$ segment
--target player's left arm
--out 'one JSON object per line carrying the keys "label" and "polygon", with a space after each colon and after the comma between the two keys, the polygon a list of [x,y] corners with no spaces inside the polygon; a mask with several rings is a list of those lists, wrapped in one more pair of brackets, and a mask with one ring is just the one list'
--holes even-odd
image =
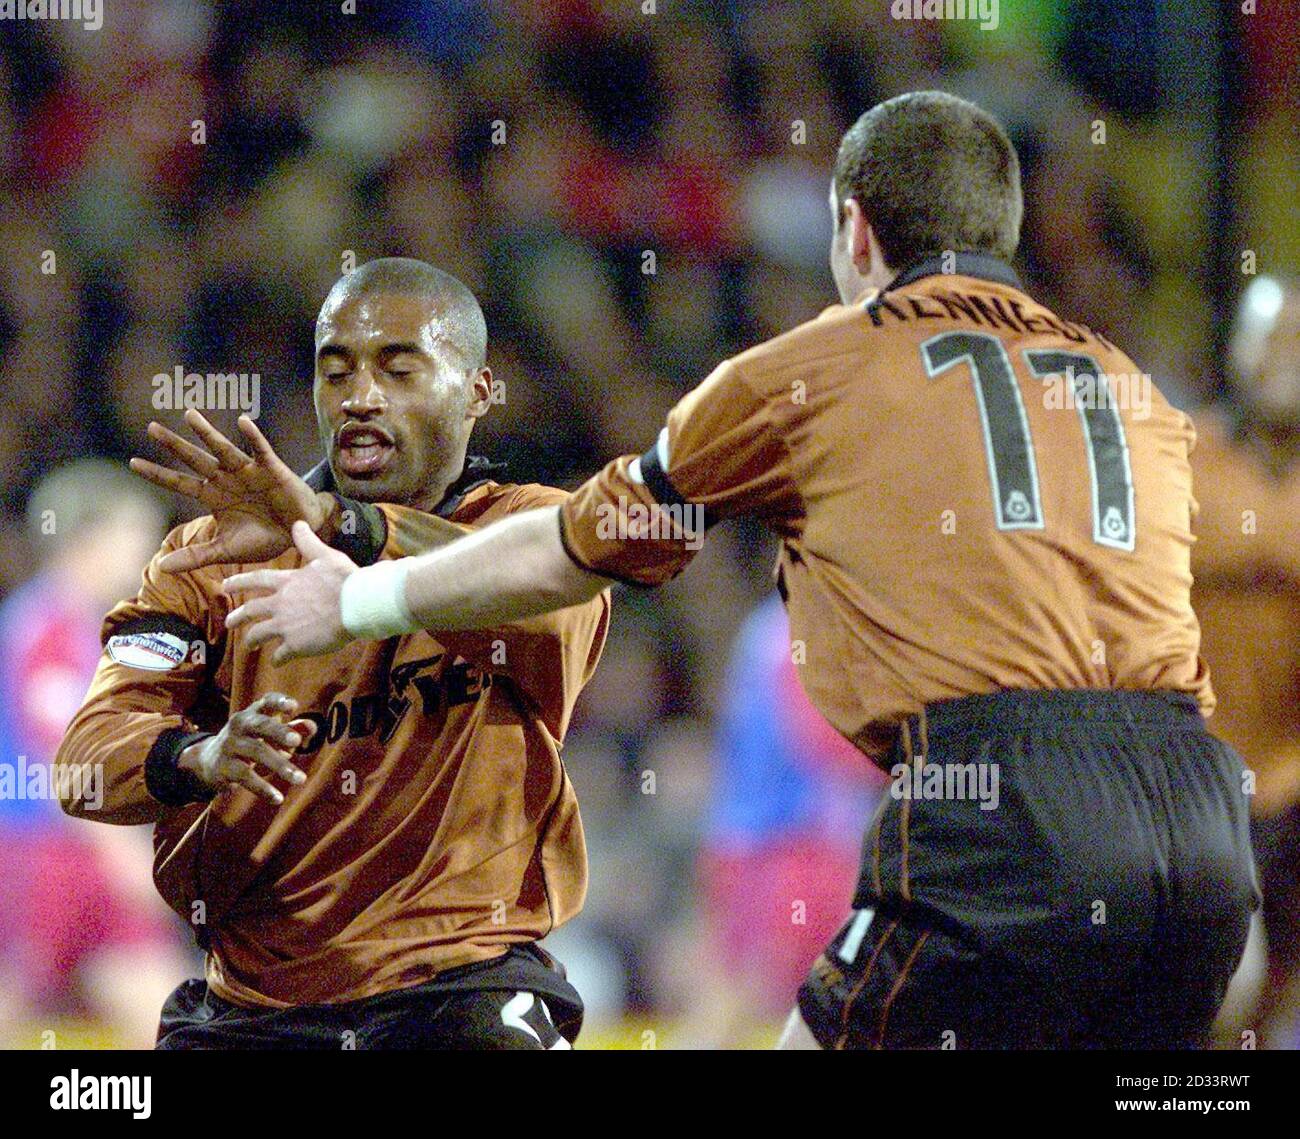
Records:
{"label": "player's left arm", "polygon": [[559,507],[528,511],[495,523],[430,554],[358,569],[345,557],[325,547],[304,524],[294,526],[294,539],[307,564],[298,571],[252,571],[227,580],[228,593],[250,595],[227,619],[228,628],[251,623],[249,645],[279,640],[275,662],[331,651],[351,639],[378,639],[421,628],[439,630],[473,629],[508,623],[587,602],[616,580],[654,586],[676,575],[692,558],[711,519],[738,514],[791,518],[799,511],[783,440],[774,423],[770,403],[727,362],[677,405],[654,447],[642,456],[625,456],[609,464]]}

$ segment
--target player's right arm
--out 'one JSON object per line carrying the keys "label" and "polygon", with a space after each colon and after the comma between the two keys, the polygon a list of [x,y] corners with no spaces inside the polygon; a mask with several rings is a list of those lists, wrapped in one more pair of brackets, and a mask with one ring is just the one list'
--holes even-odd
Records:
{"label": "player's right arm", "polygon": [[[724,362],[674,407],[653,445],[641,456],[626,455],[611,462],[574,492],[560,509],[560,532],[567,556],[581,569],[638,585],[659,585],[677,575],[692,558],[706,527],[725,518],[748,516],[762,519],[783,533],[795,526],[803,510],[777,408],[783,402],[794,406],[789,389],[769,375],[759,387],[734,359]],[[683,520],[686,527],[660,526],[647,538],[610,523],[635,508],[665,512],[670,518]]]}
{"label": "player's right arm", "polygon": [[55,759],[64,810],[70,815],[117,824],[157,823],[179,808],[210,799],[226,783],[237,783],[276,802],[279,792],[264,779],[265,774],[295,780],[290,753],[309,738],[304,722],[283,723],[296,709],[288,698],[271,692],[232,716],[213,680],[223,647],[226,600],[219,592],[220,572],[164,573],[159,563],[186,544],[210,540],[211,519],[200,519],[172,532],[146,568],[138,596],[115,607],[103,626],[104,651],[86,698],[67,729]]}

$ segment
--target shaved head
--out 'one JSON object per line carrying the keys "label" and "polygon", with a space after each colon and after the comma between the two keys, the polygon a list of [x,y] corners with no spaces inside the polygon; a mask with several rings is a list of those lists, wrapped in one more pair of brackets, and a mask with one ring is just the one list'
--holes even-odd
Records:
{"label": "shaved head", "polygon": [[317,323],[327,319],[332,312],[347,301],[378,294],[395,294],[429,302],[436,338],[448,344],[463,356],[468,368],[482,368],[486,360],[487,333],[485,320],[480,305],[471,290],[457,278],[425,262],[411,258],[394,257],[370,260],[344,276],[334,285],[321,308]]}
{"label": "shaved head", "polygon": [[399,503],[434,510],[465,465],[470,433],[492,403],[493,381],[486,363],[486,325],[475,295],[458,279],[424,262],[406,258],[384,258],[365,263],[339,280],[330,291],[316,320],[314,400],[320,436],[336,486],[344,495],[364,501]]}

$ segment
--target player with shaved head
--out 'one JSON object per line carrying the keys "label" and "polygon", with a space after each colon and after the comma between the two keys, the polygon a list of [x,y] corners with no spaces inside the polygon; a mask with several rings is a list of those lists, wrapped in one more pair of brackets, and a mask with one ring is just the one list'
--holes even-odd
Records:
{"label": "player with shaved head", "polygon": [[154,825],[157,887],[208,951],[206,978],[183,983],[164,1006],[157,1045],[162,1048],[563,1048],[581,1027],[582,1002],[556,962],[535,943],[582,907],[587,862],[577,803],[558,754],[575,698],[596,666],[607,627],[610,597],[603,592],[551,616],[506,621],[476,633],[424,630],[286,666],[224,627],[233,605],[220,586],[232,568],[299,566],[290,530],[297,521],[359,563],[377,566],[436,548],[491,521],[565,500],[559,489],[494,482],[495,465],[467,453],[473,427],[492,402],[484,317],[474,295],[457,279],[418,260],[387,258],[366,263],[335,284],[316,324],[314,404],[325,460],[304,479],[289,470],[249,418],[238,421],[249,450],[241,450],[192,409],[186,419],[205,449],[154,423],[149,431],[189,472],[135,458],[132,469],[150,481],[199,501],[210,513],[173,531],[146,570],[140,592],[107,615],[97,676],[58,753],[62,763],[100,765],[105,774],[102,805],[74,795],[64,803],[70,814],[102,822]]}
{"label": "player with shaved head", "polygon": [[[365,263],[336,283],[321,308],[316,325],[317,380],[315,402],[319,426],[339,489],[373,501],[377,498],[432,509],[463,466],[471,425],[489,407],[491,375],[486,366],[486,326],[481,308],[470,290],[454,277],[424,262],[403,258],[387,258]],[[346,382],[368,351],[374,356],[374,364],[394,380],[427,382],[397,383],[357,395]],[[382,417],[366,399],[372,396],[385,402]],[[469,414],[456,414],[464,404]]]}

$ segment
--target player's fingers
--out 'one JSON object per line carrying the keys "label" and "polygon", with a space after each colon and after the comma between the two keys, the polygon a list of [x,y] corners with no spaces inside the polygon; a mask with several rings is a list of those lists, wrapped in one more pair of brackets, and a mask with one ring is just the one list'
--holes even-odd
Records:
{"label": "player's fingers", "polygon": [[181,548],[164,555],[159,562],[159,568],[168,573],[180,573],[206,566],[227,563],[231,560],[223,545],[215,540]]}
{"label": "player's fingers", "polygon": [[310,653],[302,649],[294,649],[285,639],[285,633],[277,631],[265,639],[269,641],[279,641],[275,651],[270,656],[270,664],[286,664],[304,657],[309,657]]}
{"label": "player's fingers", "polygon": [[278,469],[284,466],[272,447],[251,417],[245,414],[238,417],[237,424],[240,430],[247,439],[256,456],[268,467]]}
{"label": "player's fingers", "polygon": [[239,735],[263,739],[278,747],[291,751],[300,746],[303,738],[288,725],[268,715],[248,709],[240,723]]}
{"label": "player's fingers", "polygon": [[129,468],[135,473],[149,482],[164,489],[201,500],[203,496],[204,481],[192,475],[175,471],[139,457],[134,457],[129,460]]}
{"label": "player's fingers", "polygon": [[245,638],[246,648],[253,649],[273,641],[282,639],[283,634],[279,631],[274,622],[268,619],[259,621],[253,625]]}
{"label": "player's fingers", "polygon": [[274,615],[268,598],[259,597],[251,600],[235,608],[226,618],[225,625],[228,630],[234,630],[242,626],[264,624]]}
{"label": "player's fingers", "polygon": [[278,805],[283,802],[284,796],[278,789],[256,773],[248,763],[232,758],[223,763],[222,774],[228,782],[239,784],[260,797]]}
{"label": "player's fingers", "polygon": [[232,739],[230,749],[233,754],[253,762],[296,785],[300,785],[306,781],[306,774],[287,757],[264,741],[245,736]]}
{"label": "player's fingers", "polygon": [[331,552],[331,548],[322,541],[305,521],[300,520],[293,523],[292,532],[294,543],[298,550],[305,560],[312,561]]}
{"label": "player's fingers", "polygon": [[271,691],[262,695],[249,707],[248,711],[261,712],[269,714],[282,714],[293,715],[298,711],[298,702],[287,694],[277,691]]}
{"label": "player's fingers", "polygon": [[317,722],[307,719],[299,718],[290,721],[289,726],[300,735],[302,741],[299,747],[301,749],[310,743],[317,733],[318,727]]}
{"label": "player's fingers", "polygon": [[281,581],[291,571],[257,570],[234,575],[225,579],[222,584],[222,591],[228,595],[258,591],[272,592],[277,588]]}
{"label": "player's fingers", "polygon": [[220,471],[220,465],[214,457],[180,436],[157,421],[149,423],[147,430],[149,436],[169,451],[184,464],[206,479]]}
{"label": "player's fingers", "polygon": [[[286,643],[282,642],[275,650],[272,656],[272,663],[277,666],[282,665],[309,655],[307,652],[292,648]],[[276,637],[283,636],[277,632]]]}
{"label": "player's fingers", "polygon": [[229,472],[235,472],[251,462],[250,457],[233,444],[227,437],[210,424],[202,414],[192,407],[186,411],[185,418],[187,423],[213,451],[221,468]]}

